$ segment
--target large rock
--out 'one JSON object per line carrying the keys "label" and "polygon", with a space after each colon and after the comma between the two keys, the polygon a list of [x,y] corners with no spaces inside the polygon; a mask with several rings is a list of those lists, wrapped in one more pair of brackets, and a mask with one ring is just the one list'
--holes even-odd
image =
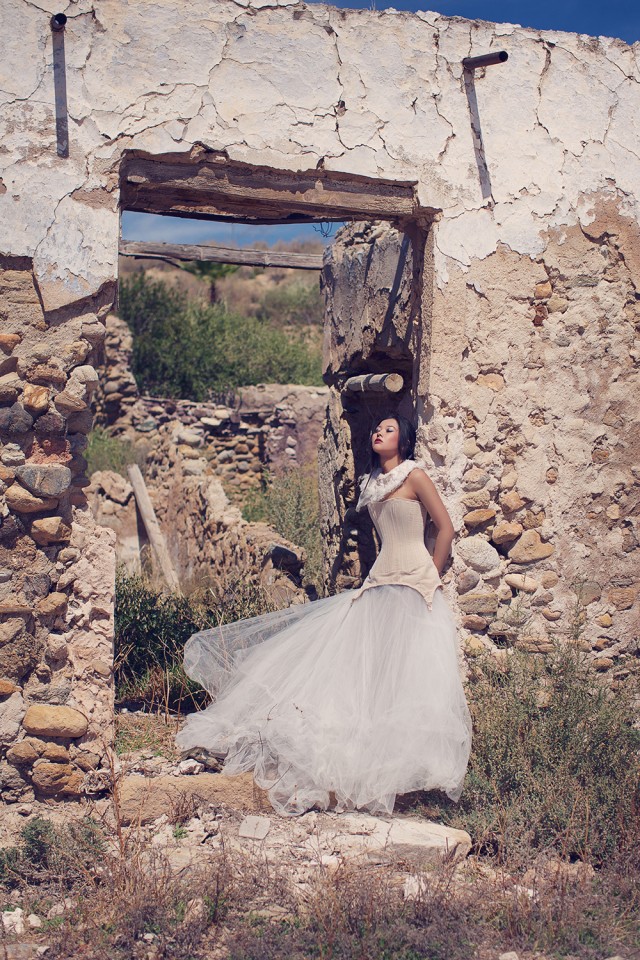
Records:
{"label": "large rock", "polygon": [[255,811],[272,810],[264,794],[255,786],[250,773],[234,776],[229,776],[222,774],[202,773],[197,775],[181,778],[163,775],[151,779],[134,775],[125,777],[120,784],[119,791],[120,814],[123,824],[152,822],[167,812],[170,806],[186,796],[195,796],[204,802],[225,803],[240,811]]}
{"label": "large rock", "polygon": [[467,537],[458,542],[455,549],[457,555],[469,566],[480,573],[487,572],[494,569],[500,565],[500,556],[495,548],[483,537],[476,535]]}
{"label": "large rock", "polygon": [[62,464],[53,463],[51,464],[26,464],[16,468],[16,476],[21,482],[32,494],[42,497],[60,497],[68,488],[71,482],[71,470]]}
{"label": "large rock", "polygon": [[[344,814],[324,824],[325,829],[331,829],[332,852],[344,858],[364,855],[376,859],[401,859],[411,862],[414,866],[438,860],[445,854],[463,859],[471,850],[471,838],[467,832],[427,821],[396,817],[387,820],[364,814]],[[313,836],[306,843],[310,847],[319,842],[317,837]]]}
{"label": "large rock", "polygon": [[23,726],[28,733],[37,736],[41,736],[65,738],[75,738],[83,736],[87,732],[88,722],[85,716],[73,708],[66,706],[53,706],[41,704],[36,704],[29,707],[24,717]]}
{"label": "large rock", "polygon": [[486,592],[472,592],[465,594],[459,598],[458,603],[463,613],[468,614],[492,614],[497,612],[499,601],[497,594],[491,590]]}

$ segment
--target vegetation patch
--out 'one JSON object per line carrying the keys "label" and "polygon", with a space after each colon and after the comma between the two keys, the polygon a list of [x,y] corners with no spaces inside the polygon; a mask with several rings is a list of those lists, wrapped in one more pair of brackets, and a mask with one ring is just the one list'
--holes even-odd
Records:
{"label": "vegetation patch", "polygon": [[239,386],[266,383],[322,384],[321,353],[316,345],[310,346],[304,328],[286,332],[267,320],[228,311],[223,304],[208,305],[199,300],[190,299],[178,289],[172,289],[161,280],[153,281],[141,272],[121,281],[119,296],[120,314],[133,333],[132,370],[140,391],[155,396],[203,401],[220,398]]}

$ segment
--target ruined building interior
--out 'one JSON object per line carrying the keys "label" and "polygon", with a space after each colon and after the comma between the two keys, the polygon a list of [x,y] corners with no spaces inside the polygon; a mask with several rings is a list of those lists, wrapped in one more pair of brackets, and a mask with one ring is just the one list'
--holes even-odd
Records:
{"label": "ruined building interior", "polygon": [[[338,590],[356,583],[370,558],[369,533],[352,513],[356,479],[364,465],[363,430],[385,396],[348,392],[347,379],[371,373],[400,373],[404,389],[392,401],[416,417],[419,450],[454,519],[457,540],[445,583],[467,657],[512,643],[513,609],[527,611],[517,644],[544,657],[557,633],[575,634],[603,673],[620,683],[638,650],[640,453],[637,331],[640,320],[640,49],[612,40],[419,13],[350,11],[286,0],[192,0],[185,16],[176,17],[175,4],[109,0],[72,2],[56,29],[50,4],[13,0],[10,19],[22,40],[0,62],[2,149],[0,153],[0,705],[0,785],[5,803],[31,797],[78,798],[106,768],[113,732],[114,532],[88,509],[85,448],[104,383],[106,322],[116,296],[121,210],[266,222],[347,221],[325,259],[324,387],[310,396],[246,397],[247,436],[257,424],[278,431],[273,404],[286,402],[318,427],[320,496],[327,576]],[[190,466],[165,496],[208,488],[205,511],[191,505],[189,522],[230,536],[205,562],[223,562],[238,546],[233,513],[214,476]],[[464,60],[503,51],[509,55],[482,67]],[[163,518],[181,533],[186,513],[175,508]],[[265,545],[244,541],[243,549],[255,558]],[[176,559],[186,570],[193,561],[185,547]],[[242,438],[245,459],[255,447]]]}

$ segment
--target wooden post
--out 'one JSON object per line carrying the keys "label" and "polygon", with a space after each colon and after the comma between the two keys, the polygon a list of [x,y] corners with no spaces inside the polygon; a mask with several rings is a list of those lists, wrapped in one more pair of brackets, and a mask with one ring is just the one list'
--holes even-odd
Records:
{"label": "wooden post", "polygon": [[141,472],[137,464],[128,465],[128,473],[138,508],[144,524],[149,540],[158,560],[167,585],[176,592],[180,592],[180,584],[169,555],[165,539],[162,533]]}
{"label": "wooden post", "polygon": [[395,373],[381,374],[368,374],[352,377],[347,380],[343,389],[353,392],[384,392],[397,393],[403,388],[403,380],[402,375]]}

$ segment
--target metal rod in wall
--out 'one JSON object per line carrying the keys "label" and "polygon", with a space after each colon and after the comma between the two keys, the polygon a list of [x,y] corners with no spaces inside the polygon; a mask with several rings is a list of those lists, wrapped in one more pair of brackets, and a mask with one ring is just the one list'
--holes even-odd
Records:
{"label": "metal rod in wall", "polygon": [[462,62],[464,69],[471,70],[478,68],[494,65],[506,62],[509,56],[507,52],[503,50],[479,56],[464,58]]}

